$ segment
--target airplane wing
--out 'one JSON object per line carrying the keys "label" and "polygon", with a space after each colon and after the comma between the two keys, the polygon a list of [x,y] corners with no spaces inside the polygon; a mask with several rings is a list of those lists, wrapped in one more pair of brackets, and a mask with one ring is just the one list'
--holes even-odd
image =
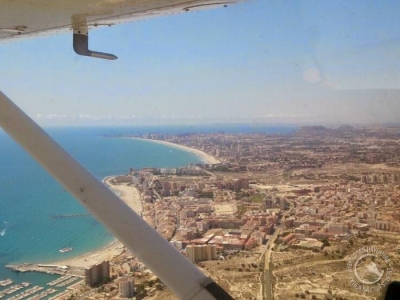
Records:
{"label": "airplane wing", "polygon": [[116,56],[88,50],[88,33],[91,28],[102,26],[112,26],[120,23],[129,22],[150,17],[194,11],[216,7],[223,7],[239,1],[237,0],[159,0],[70,0],[66,1],[62,0],[0,0],[0,42],[69,31],[73,31],[73,44],[75,52],[82,55],[115,60]]}
{"label": "airplane wing", "polygon": [[97,26],[111,26],[117,24],[155,16],[174,14],[203,9],[228,5],[238,1],[222,0],[223,1],[214,0],[194,0],[190,1],[180,0],[88,0],[84,1],[80,0],[35,0],[31,1],[23,0],[0,0],[0,40],[10,39],[27,36],[33,36],[66,31],[84,25],[96,27]]}

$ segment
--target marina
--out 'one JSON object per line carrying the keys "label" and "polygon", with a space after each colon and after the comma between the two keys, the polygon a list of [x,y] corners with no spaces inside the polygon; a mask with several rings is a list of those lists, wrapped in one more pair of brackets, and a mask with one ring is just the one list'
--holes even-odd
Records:
{"label": "marina", "polygon": [[[37,285],[30,288],[27,288],[33,285],[29,282],[25,282],[13,285],[1,291],[0,292],[0,299],[15,300],[39,300],[47,297],[58,292],[53,298],[65,293],[64,288],[70,285],[81,278],[69,275],[64,275],[46,284],[51,287],[47,288]],[[13,283],[11,279],[0,280],[0,287],[5,287]],[[17,294],[14,293],[24,289],[26,289]],[[60,289],[56,289],[56,287]]]}
{"label": "marina", "polygon": [[44,289],[44,288],[39,286],[35,286],[31,288],[14,296],[8,299],[11,300],[20,300],[25,298],[29,296],[34,294],[35,293]]}
{"label": "marina", "polygon": [[26,300],[39,300],[44,298],[58,291],[54,289],[52,289],[50,288],[43,292],[38,295],[31,297],[30,297]]}
{"label": "marina", "polygon": [[15,285],[12,286],[0,292],[0,298],[2,298],[6,296],[14,293],[18,291],[31,285],[31,283],[25,282],[23,282],[23,283]]}

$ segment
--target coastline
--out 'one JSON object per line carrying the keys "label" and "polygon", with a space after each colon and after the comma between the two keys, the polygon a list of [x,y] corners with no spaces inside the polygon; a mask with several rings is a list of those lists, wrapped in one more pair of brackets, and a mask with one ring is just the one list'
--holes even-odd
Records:
{"label": "coastline", "polygon": [[[50,265],[67,266],[74,268],[85,268],[102,261],[107,260],[111,261],[112,259],[121,254],[124,250],[124,245],[116,239],[101,247],[82,254],[63,259],[59,259],[46,264]],[[127,184],[127,183],[112,184],[109,182],[117,176],[107,176],[102,180],[104,184],[117,194],[124,202],[138,214],[141,215],[142,211],[142,197],[139,190],[135,187]],[[211,155],[200,150],[177,144],[165,141],[156,140],[130,137],[128,138],[147,141],[161,144],[195,154],[197,156],[205,163],[210,164],[220,164],[221,162]]]}
{"label": "coastline", "polygon": [[[123,252],[124,247],[122,243],[115,238],[113,241],[106,245],[98,249],[93,250],[80,255],[52,262],[54,265],[75,267],[82,268],[88,267],[98,262],[106,260],[111,260],[115,257],[119,255]],[[116,176],[107,176],[103,181],[112,191],[116,192],[123,201],[138,214],[141,215],[142,209],[142,199],[141,195],[139,191],[136,187],[125,184],[118,184],[114,185],[109,182]]]}
{"label": "coastline", "polygon": [[204,163],[209,164],[219,164],[222,162],[210,154],[209,154],[197,149],[182,145],[166,141],[157,140],[140,138],[132,137],[128,137],[131,139],[135,139],[139,140],[152,142],[162,144],[171,147],[183,150],[194,154],[200,158]]}

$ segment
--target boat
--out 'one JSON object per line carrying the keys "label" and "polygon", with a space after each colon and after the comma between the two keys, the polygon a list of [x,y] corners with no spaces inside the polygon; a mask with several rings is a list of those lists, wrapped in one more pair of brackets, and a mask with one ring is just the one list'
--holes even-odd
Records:
{"label": "boat", "polygon": [[73,251],[72,250],[74,249],[71,247],[65,247],[67,248],[63,248],[58,251],[62,253]]}
{"label": "boat", "polygon": [[5,226],[1,231],[0,234],[0,236],[4,236],[6,233],[8,225],[8,222],[4,222]]}

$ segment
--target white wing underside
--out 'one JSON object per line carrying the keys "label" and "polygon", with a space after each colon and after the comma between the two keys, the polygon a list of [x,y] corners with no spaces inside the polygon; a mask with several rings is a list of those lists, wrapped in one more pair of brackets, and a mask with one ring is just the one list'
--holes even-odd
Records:
{"label": "white wing underside", "polygon": [[13,40],[21,38],[68,31],[83,26],[95,27],[100,26],[111,26],[116,24],[134,21],[141,19],[158,16],[171,14],[175,14],[229,5],[239,1],[235,0],[230,1],[206,0],[194,0],[190,1],[180,0],[86,0],[0,0],[0,41]]}

